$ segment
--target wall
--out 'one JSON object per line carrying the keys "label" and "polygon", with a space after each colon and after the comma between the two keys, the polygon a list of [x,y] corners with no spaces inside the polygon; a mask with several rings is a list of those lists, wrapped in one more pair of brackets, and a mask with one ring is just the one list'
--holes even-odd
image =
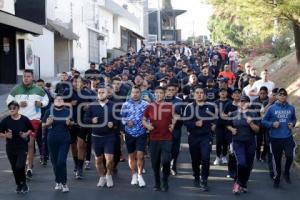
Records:
{"label": "wall", "polygon": [[0,0],[0,10],[6,12],[7,12],[14,15],[15,13],[14,0]]}
{"label": "wall", "polygon": [[[47,78],[55,76],[54,71],[54,36],[53,32],[47,30],[47,29],[43,28],[43,35],[37,37],[33,36],[30,34],[25,34],[17,33],[16,35],[16,39],[23,39],[31,41],[34,54],[34,55],[39,57],[40,59],[40,72],[41,78]],[[17,75],[19,76],[23,74],[23,71],[19,69],[19,58],[17,57]],[[17,45],[17,54],[18,56],[18,50],[19,48],[17,43]]]}
{"label": "wall", "polygon": [[40,37],[35,37],[31,35],[30,36],[29,38],[33,41],[33,46],[35,53],[39,58],[40,56],[40,68],[41,78],[47,78],[55,76],[54,71],[54,33],[44,28],[43,31],[43,35],[39,36]]}
{"label": "wall", "polygon": [[55,43],[54,47],[55,51],[54,50],[55,62],[54,69],[56,74],[58,73],[70,71],[71,61],[72,56],[70,47],[72,42],[57,35],[55,35]]}

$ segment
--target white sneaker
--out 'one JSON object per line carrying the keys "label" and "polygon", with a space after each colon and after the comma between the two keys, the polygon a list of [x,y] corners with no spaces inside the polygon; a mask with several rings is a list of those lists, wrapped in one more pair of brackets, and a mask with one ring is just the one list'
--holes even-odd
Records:
{"label": "white sneaker", "polygon": [[63,185],[62,186],[62,192],[65,193],[69,192],[70,191],[67,185],[67,184]]}
{"label": "white sneaker", "polygon": [[55,188],[53,189],[57,190],[55,191],[62,190],[62,184],[60,183],[56,183]]}
{"label": "white sneaker", "polygon": [[106,178],[105,177],[101,177],[100,176],[99,181],[97,185],[97,187],[104,187],[106,184]]}
{"label": "white sneaker", "polygon": [[145,187],[146,185],[145,181],[144,180],[142,175],[138,175],[138,183],[139,187]]}
{"label": "white sneaker", "polygon": [[112,176],[110,175],[106,175],[106,184],[108,188],[109,188],[113,187],[114,183],[113,182]]}
{"label": "white sneaker", "polygon": [[136,173],[132,175],[131,185],[137,185],[138,183],[138,174]]}
{"label": "white sneaker", "polygon": [[143,168],[142,173],[145,174],[146,172],[145,168]]}
{"label": "white sneaker", "polygon": [[220,158],[218,157],[217,156],[214,162],[214,165],[220,165]]}
{"label": "white sneaker", "polygon": [[228,164],[227,158],[226,157],[222,157],[222,164]]}

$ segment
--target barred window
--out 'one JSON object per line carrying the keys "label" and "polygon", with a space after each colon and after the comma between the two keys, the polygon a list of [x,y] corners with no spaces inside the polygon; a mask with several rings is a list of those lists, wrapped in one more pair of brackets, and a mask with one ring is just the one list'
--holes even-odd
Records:
{"label": "barred window", "polygon": [[89,30],[89,62],[100,63],[100,46],[98,38],[98,33],[94,31]]}

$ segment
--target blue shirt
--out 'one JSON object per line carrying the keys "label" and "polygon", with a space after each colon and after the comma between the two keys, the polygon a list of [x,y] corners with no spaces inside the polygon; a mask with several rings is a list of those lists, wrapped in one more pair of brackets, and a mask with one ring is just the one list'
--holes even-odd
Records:
{"label": "blue shirt", "polygon": [[51,116],[54,118],[53,124],[49,127],[48,128],[48,133],[59,134],[63,134],[61,133],[67,134],[69,133],[69,129],[67,125],[66,124],[66,120],[68,119],[72,119],[72,114],[69,109],[65,108],[64,108],[61,110],[56,110],[56,109],[52,107],[53,108],[48,109],[45,114],[42,120],[44,124],[45,123],[46,123],[48,117]]}
{"label": "blue shirt", "polygon": [[[269,129],[269,133],[271,138],[288,138],[292,136],[292,132],[290,128],[289,130],[288,123],[293,123],[291,124],[295,125],[297,120],[296,117],[295,112],[295,108],[291,105],[287,103],[283,103],[277,102],[271,106],[263,118],[262,123],[265,127]],[[276,121],[280,123],[280,124],[279,128],[274,128],[272,123],[276,122]]]}
{"label": "blue shirt", "polygon": [[[148,104],[146,101],[142,100],[138,101],[134,101],[131,99],[130,99],[123,104],[121,111],[122,123],[125,127],[125,133],[130,135],[133,137],[138,137],[146,133],[146,130],[143,125],[142,122],[143,115],[145,110],[148,105]],[[133,122],[133,127],[129,127],[127,124],[131,119]]]}

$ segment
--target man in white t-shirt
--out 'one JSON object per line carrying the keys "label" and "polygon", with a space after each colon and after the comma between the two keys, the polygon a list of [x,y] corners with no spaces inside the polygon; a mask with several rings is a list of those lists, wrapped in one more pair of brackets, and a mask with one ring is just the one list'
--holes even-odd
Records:
{"label": "man in white t-shirt", "polygon": [[257,96],[259,91],[260,91],[260,88],[264,86],[267,87],[269,92],[268,91],[268,95],[270,98],[272,94],[272,90],[276,87],[275,86],[274,82],[270,81],[269,78],[269,74],[267,69],[265,69],[265,70],[261,72],[261,77],[262,79],[255,82],[252,87],[250,93],[249,91],[249,96]]}
{"label": "man in white t-shirt", "polygon": [[259,96],[250,96],[249,94],[253,86],[256,81],[256,78],[252,76],[250,76],[249,79],[249,84],[245,87],[244,87],[242,92],[242,96],[248,96],[250,98],[250,102],[252,103],[254,99],[258,97]]}
{"label": "man in white t-shirt", "polygon": [[236,59],[237,55],[235,54],[237,54],[234,49],[233,47],[230,52],[228,54],[230,64],[231,68],[231,69],[232,72],[236,72]]}

